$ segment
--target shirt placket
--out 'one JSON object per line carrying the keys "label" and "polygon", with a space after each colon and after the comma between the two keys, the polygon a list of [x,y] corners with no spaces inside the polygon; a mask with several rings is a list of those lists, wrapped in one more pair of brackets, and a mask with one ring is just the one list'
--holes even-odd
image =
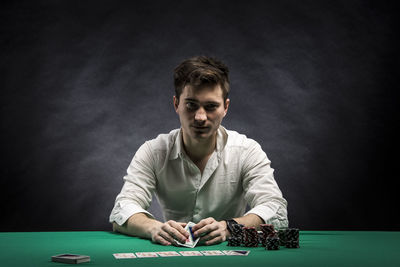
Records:
{"label": "shirt placket", "polygon": [[[204,207],[201,191],[202,188],[211,177],[214,172],[218,166],[220,155],[216,152],[214,152],[207,163],[207,164],[204,170],[203,175],[202,176],[199,170],[199,177],[200,177],[196,192],[195,200],[192,219],[196,222],[200,221],[203,217],[202,213],[203,214],[207,214],[208,212],[208,207]],[[197,171],[198,169],[196,165]]]}
{"label": "shirt placket", "polygon": [[190,221],[193,221],[196,214],[200,212],[199,208],[196,206],[198,193],[201,183],[201,173],[198,167],[183,153],[180,154],[181,158],[185,164],[189,167],[190,171],[195,174],[188,178],[190,179],[194,179],[191,181],[196,189],[192,204],[192,209]]}

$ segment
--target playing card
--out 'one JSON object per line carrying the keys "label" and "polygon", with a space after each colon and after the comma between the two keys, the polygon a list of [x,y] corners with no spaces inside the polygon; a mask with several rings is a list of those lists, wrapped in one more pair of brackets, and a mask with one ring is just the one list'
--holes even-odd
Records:
{"label": "playing card", "polygon": [[224,253],[218,250],[210,250],[206,251],[201,251],[202,254],[206,256],[218,256],[225,255]]}
{"label": "playing card", "polygon": [[241,250],[224,250],[222,251],[225,255],[232,256],[247,256],[250,252],[251,251]]}
{"label": "playing card", "polygon": [[179,253],[183,256],[203,256],[203,254],[199,251],[179,251]]}
{"label": "playing card", "polygon": [[186,232],[190,233],[189,234],[189,238],[188,238],[185,243],[181,243],[178,241],[176,241],[178,245],[179,245],[191,248],[195,247],[198,242],[200,238],[195,239],[193,234],[192,227],[196,224],[192,222],[188,222],[185,228]]}
{"label": "playing card", "polygon": [[158,257],[157,253],[153,252],[137,252],[135,253],[138,258],[147,258]]}
{"label": "playing card", "polygon": [[174,251],[163,251],[161,252],[156,252],[159,256],[164,257],[170,257],[177,256],[181,256],[178,252]]}
{"label": "playing card", "polygon": [[135,254],[133,253],[114,253],[113,256],[117,259],[129,259],[136,258]]}

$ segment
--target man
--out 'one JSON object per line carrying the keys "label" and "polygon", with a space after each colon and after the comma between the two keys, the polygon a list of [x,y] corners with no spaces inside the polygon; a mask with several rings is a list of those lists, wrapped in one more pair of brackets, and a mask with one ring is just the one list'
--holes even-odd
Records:
{"label": "man", "polygon": [[[147,238],[164,245],[175,245],[177,240],[184,243],[188,236],[184,229],[187,222],[192,221],[197,224],[192,228],[195,237],[201,237],[200,242],[206,245],[216,244],[225,241],[229,235],[232,224],[238,223],[256,227],[263,223],[273,224],[277,228],[287,227],[287,203],[275,182],[269,160],[257,142],[233,131],[226,130],[220,123],[227,113],[230,102],[228,98],[229,89],[228,68],[221,62],[213,58],[200,56],[185,60],[176,68],[174,73],[175,95],[173,99],[174,108],[180,119],[181,128],[172,131],[168,134],[161,134],[155,139],[145,142],[136,153],[129,167],[121,193],[117,197],[110,218],[114,230],[129,235]],[[157,196],[167,221],[163,223],[157,220],[146,210],[150,205],[153,192]],[[245,213],[246,203],[251,208]]]}

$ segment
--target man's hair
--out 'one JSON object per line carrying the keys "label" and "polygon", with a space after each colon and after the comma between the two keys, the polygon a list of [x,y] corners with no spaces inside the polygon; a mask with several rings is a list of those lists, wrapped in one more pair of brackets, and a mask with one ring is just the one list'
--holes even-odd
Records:
{"label": "man's hair", "polygon": [[174,71],[174,76],[175,96],[179,99],[180,96],[185,86],[189,85],[195,88],[201,88],[207,86],[213,86],[220,85],[223,93],[224,102],[228,98],[228,94],[230,89],[228,74],[229,74],[229,70],[227,66],[223,63],[215,58],[204,56],[196,56],[185,60],[176,67]]}

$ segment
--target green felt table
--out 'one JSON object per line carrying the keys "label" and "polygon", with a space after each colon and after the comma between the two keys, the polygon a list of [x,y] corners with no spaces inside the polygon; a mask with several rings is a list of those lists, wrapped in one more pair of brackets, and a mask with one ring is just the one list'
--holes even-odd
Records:
{"label": "green felt table", "polygon": [[65,266],[69,264],[51,262],[50,256],[65,253],[83,254],[91,256],[91,262],[78,264],[78,266],[150,266],[157,264],[162,264],[166,266],[188,266],[192,267],[199,266],[205,267],[240,266],[332,266],[400,266],[400,232],[360,231],[300,231],[300,249],[294,249],[282,248],[276,251],[267,251],[263,247],[251,248],[239,248],[252,251],[248,256],[218,256],[143,258],[117,260],[113,257],[112,253],[133,252],[143,252],[195,250],[219,250],[240,249],[233,247],[228,247],[226,242],[212,246],[198,246],[193,249],[169,246],[162,246],[143,239],[130,237],[110,232],[91,231],[93,232],[18,232],[10,233],[6,232],[0,233],[0,266]]}

